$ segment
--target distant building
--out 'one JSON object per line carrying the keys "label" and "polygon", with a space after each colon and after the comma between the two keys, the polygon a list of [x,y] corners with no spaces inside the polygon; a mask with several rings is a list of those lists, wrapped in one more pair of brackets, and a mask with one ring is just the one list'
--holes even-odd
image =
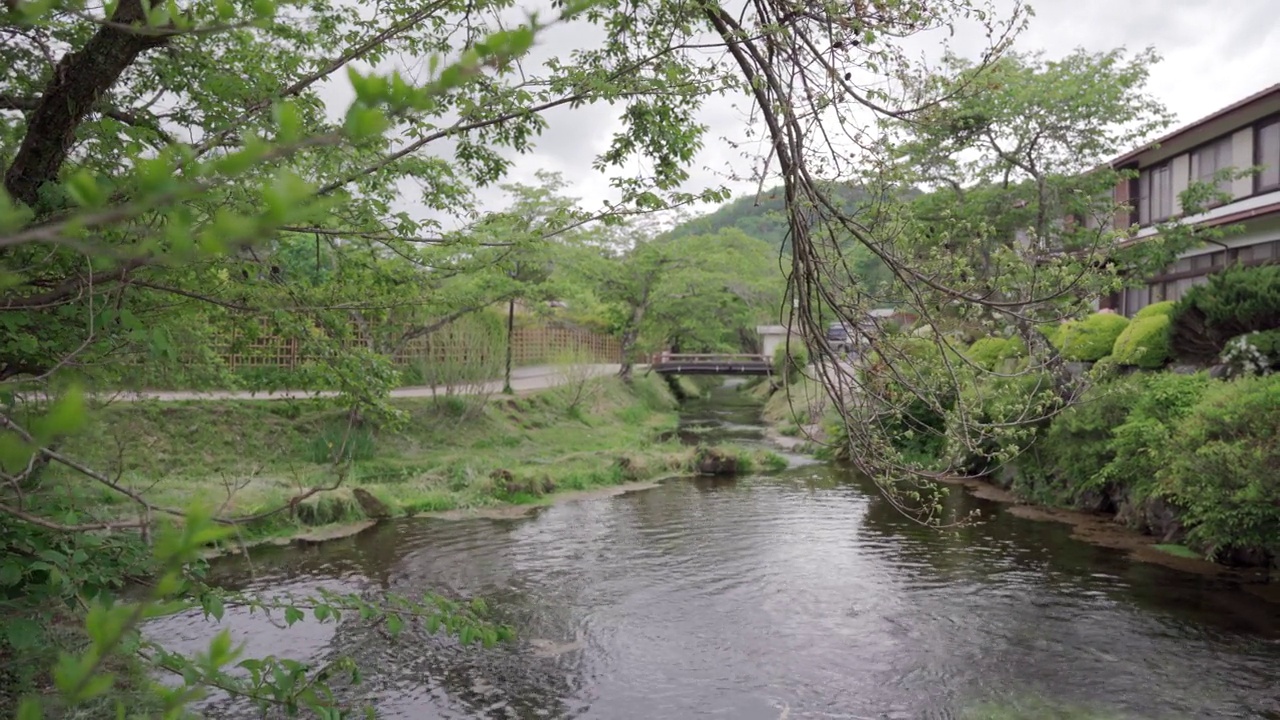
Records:
{"label": "distant building", "polygon": [[1142,226],[1135,240],[1151,237],[1156,231],[1155,224],[1179,215],[1179,195],[1193,180],[1208,181],[1221,169],[1263,166],[1259,174],[1235,180],[1222,188],[1233,196],[1231,200],[1182,221],[1209,226],[1241,223],[1244,231],[1227,237],[1221,244],[1210,244],[1188,250],[1161,273],[1148,279],[1145,285],[1124,290],[1101,300],[1098,306],[1130,316],[1148,304],[1180,298],[1190,288],[1207,280],[1207,276],[1234,264],[1248,266],[1280,262],[1280,83],[1180,128],[1154,142],[1111,161],[1112,168],[1138,170],[1138,177],[1117,186],[1114,197],[1119,204],[1129,205],[1129,211],[1116,214],[1116,227]]}
{"label": "distant building", "polygon": [[800,335],[791,328],[783,325],[763,325],[756,328],[758,334],[760,338],[760,352],[764,357],[773,358],[779,347],[786,347],[789,339],[792,345],[802,342]]}

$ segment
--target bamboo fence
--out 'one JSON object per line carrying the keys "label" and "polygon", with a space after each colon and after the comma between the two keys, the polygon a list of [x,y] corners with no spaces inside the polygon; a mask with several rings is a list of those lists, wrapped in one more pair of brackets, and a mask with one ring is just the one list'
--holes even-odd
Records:
{"label": "bamboo fence", "polygon": [[[582,361],[604,363],[620,362],[621,348],[616,338],[574,327],[542,325],[515,329],[512,336],[512,363],[519,366],[553,363],[571,356]],[[506,353],[506,336],[496,341],[477,342],[475,334],[455,334],[444,328],[429,336],[411,340],[396,352],[392,362],[402,367],[417,362],[461,363],[489,361],[489,353]],[[265,332],[255,337],[240,339],[233,331],[217,353],[230,369],[269,368],[292,369],[305,363],[298,339]],[[367,335],[359,334],[348,344],[356,347],[368,345]]]}

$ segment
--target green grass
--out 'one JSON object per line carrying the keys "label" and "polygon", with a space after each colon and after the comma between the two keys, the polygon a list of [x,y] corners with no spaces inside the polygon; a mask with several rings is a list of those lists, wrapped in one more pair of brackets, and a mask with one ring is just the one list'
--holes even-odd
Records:
{"label": "green grass", "polygon": [[1177,557],[1192,559],[1204,559],[1203,555],[1183,545],[1177,544],[1157,544],[1152,547],[1158,550]]}
{"label": "green grass", "polygon": [[[349,461],[341,487],[303,500],[292,513],[280,513],[247,529],[244,539],[286,535],[305,527],[353,522],[365,516],[351,491],[362,487],[400,515],[500,505],[538,503],[557,491],[581,490],[689,471],[697,449],[667,439],[678,424],[675,401],[659,377],[637,378],[631,388],[612,378],[597,380],[588,404],[569,409],[564,394],[552,391],[521,397],[496,396],[473,412],[459,414],[453,404],[418,398],[392,401],[409,417],[404,427],[394,431],[366,426],[348,427],[345,413],[319,401],[237,401],[117,404],[94,412],[87,430],[64,443],[63,451],[139,490],[154,504],[176,508],[211,507],[226,515],[247,515],[279,507],[304,489],[334,482],[338,471],[331,461],[339,453]],[[51,491],[86,496],[108,516],[128,517],[135,509],[131,501],[55,467],[49,474]],[[776,468],[782,459],[769,453],[733,449],[746,468]]]}

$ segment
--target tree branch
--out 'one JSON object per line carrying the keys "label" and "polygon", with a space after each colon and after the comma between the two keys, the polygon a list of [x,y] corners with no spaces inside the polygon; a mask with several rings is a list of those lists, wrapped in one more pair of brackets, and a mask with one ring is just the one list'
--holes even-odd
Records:
{"label": "tree branch", "polygon": [[[146,117],[136,111],[107,107],[101,107],[90,110],[104,117],[110,118],[130,126],[146,129],[156,134],[159,139],[166,143],[174,142],[173,137],[166,131],[162,129],[154,118]],[[0,93],[0,110],[13,110],[27,112],[34,110],[39,106],[40,102],[39,98],[21,97],[10,94]]]}
{"label": "tree branch", "polygon": [[31,111],[23,141],[4,177],[5,188],[11,196],[33,208],[37,207],[42,185],[55,180],[75,141],[76,130],[93,107],[143,51],[165,43],[164,37],[151,37],[122,30],[114,25],[131,25],[147,20],[142,0],[121,0],[111,18],[112,25],[101,26],[80,51],[66,54],[56,67],[35,108]]}

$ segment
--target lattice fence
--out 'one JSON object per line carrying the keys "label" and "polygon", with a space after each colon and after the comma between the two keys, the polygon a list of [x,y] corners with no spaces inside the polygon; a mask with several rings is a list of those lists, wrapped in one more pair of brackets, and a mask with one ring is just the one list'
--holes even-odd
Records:
{"label": "lattice fence", "polygon": [[[513,336],[513,364],[524,366],[556,362],[571,355],[586,361],[605,363],[620,362],[621,348],[616,338],[578,328],[542,325],[515,329]],[[429,336],[413,339],[397,352],[394,358],[395,364],[403,366],[416,362],[487,363],[494,352],[505,357],[505,336],[480,341],[474,333],[454,333],[447,327]],[[250,339],[240,339],[233,332],[218,353],[231,369],[272,367],[284,369],[296,368],[305,361],[297,338],[284,337],[264,331],[261,335]],[[353,346],[364,346],[368,337],[357,336],[348,343]]]}

